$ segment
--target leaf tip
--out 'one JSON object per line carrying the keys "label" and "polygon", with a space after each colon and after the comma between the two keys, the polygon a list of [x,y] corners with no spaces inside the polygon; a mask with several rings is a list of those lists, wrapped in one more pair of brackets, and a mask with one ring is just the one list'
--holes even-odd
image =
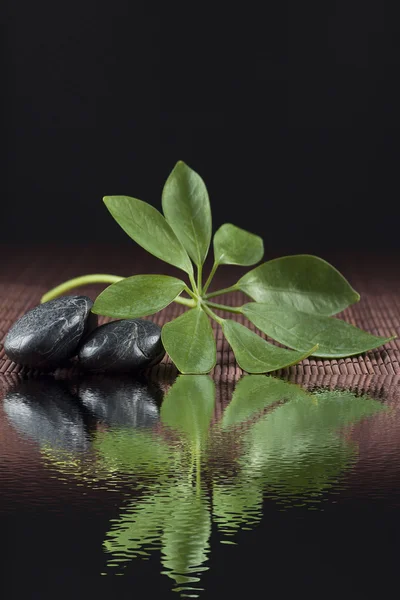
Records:
{"label": "leaf tip", "polygon": [[181,170],[188,169],[188,165],[182,160],[178,160],[175,165],[173,169],[171,174],[177,171]]}

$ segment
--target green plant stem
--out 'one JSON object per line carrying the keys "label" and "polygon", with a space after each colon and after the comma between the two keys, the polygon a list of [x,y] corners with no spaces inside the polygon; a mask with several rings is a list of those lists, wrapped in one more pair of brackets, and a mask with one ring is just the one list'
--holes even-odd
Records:
{"label": "green plant stem", "polygon": [[219,263],[215,262],[214,263],[209,275],[203,288],[203,294],[206,294],[206,292],[212,280],[219,265]]}
{"label": "green plant stem", "polygon": [[194,277],[192,273],[188,273],[188,275],[190,282],[191,285],[194,293],[198,295],[199,294],[198,290]]}
{"label": "green plant stem", "polygon": [[123,277],[107,274],[94,274],[90,275],[85,275],[71,279],[55,287],[42,296],[41,303],[43,303],[58,297],[72,289],[86,285],[93,284],[103,284],[101,283],[112,284],[118,282],[124,279]]}
{"label": "green plant stem", "polygon": [[209,307],[238,314],[242,314],[241,307],[235,307],[216,303],[207,301],[205,301],[205,304]]}
{"label": "green plant stem", "polygon": [[[43,303],[56,298],[75,288],[92,284],[111,284],[116,283],[124,279],[124,277],[108,274],[93,274],[77,277],[69,280],[53,288],[43,295],[40,302]],[[194,293],[186,286],[185,290],[192,298],[177,297],[174,301],[179,304],[187,306],[191,308],[195,307],[197,303],[197,299]]]}
{"label": "green plant stem", "polygon": [[179,304],[187,306],[191,308],[194,308],[197,304],[195,300],[181,297],[180,295],[179,297],[175,298],[174,302]]}
{"label": "green plant stem", "polygon": [[197,305],[198,297],[188,286],[185,286],[184,290],[187,294],[191,296],[191,297],[195,302]]}
{"label": "green plant stem", "polygon": [[215,291],[205,295],[204,298],[204,299],[208,299],[216,296],[225,294],[231,292],[238,291],[238,289],[235,283],[235,285]]}
{"label": "green plant stem", "polygon": [[202,265],[199,265],[197,271],[197,288],[200,295],[202,294],[202,280],[203,270]]}
{"label": "green plant stem", "polygon": [[201,304],[201,305],[205,313],[218,323],[219,323],[221,326],[224,321],[225,320],[221,318],[217,315],[204,303]]}

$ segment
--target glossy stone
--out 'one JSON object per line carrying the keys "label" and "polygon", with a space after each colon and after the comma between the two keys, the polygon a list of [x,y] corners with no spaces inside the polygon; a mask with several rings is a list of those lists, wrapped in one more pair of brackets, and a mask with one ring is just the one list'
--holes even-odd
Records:
{"label": "glossy stone", "polygon": [[102,325],[92,332],[84,342],[79,351],[79,359],[82,367],[92,371],[125,372],[142,370],[159,362],[165,354],[161,339],[161,328],[153,322],[139,319],[116,321]]}
{"label": "glossy stone", "polygon": [[62,383],[50,380],[27,380],[20,383],[8,392],[4,399],[3,408],[10,422],[21,434],[49,449],[61,449],[73,452],[88,450],[90,443],[82,413],[77,402]]}
{"label": "glossy stone", "polygon": [[4,349],[7,356],[12,360],[20,364],[38,368],[53,368],[77,353],[78,346],[86,334],[90,332],[97,324],[97,316],[90,312],[93,302],[87,296],[64,296],[34,307],[24,315],[10,328],[4,343]]}
{"label": "glossy stone", "polygon": [[87,376],[78,383],[77,394],[81,403],[97,420],[104,424],[116,427],[152,427],[159,422],[159,412],[158,407],[161,403],[163,394],[161,389],[154,384],[135,380],[128,376],[109,377],[99,380],[99,376]]}

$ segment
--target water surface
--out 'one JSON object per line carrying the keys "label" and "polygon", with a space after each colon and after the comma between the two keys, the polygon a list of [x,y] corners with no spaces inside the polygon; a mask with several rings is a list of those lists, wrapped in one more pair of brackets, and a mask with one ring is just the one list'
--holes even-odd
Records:
{"label": "water surface", "polygon": [[125,378],[90,378],[79,381],[57,381],[51,378],[2,382],[0,406],[0,515],[4,554],[1,566],[7,597],[93,597],[112,594],[116,597],[189,597],[212,598],[266,594],[364,597],[397,584],[398,512],[400,505],[400,431],[398,382],[369,381],[367,385],[305,387],[267,376],[244,376],[234,387],[217,384],[208,376],[179,376],[171,386]]}

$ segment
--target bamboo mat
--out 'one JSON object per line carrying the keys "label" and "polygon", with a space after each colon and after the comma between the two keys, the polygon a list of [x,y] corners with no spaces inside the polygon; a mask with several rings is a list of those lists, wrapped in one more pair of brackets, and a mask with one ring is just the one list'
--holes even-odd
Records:
{"label": "bamboo mat", "polygon": [[[114,273],[120,275],[131,275],[139,273],[166,273],[181,276],[178,271],[143,253],[133,244],[119,249],[93,246],[80,248],[41,247],[24,249],[8,247],[2,250],[3,261],[0,270],[0,376],[7,379],[36,376],[37,372],[15,364],[5,356],[2,343],[9,328],[15,320],[39,302],[42,294],[50,288],[69,278],[89,273]],[[344,311],[339,317],[374,334],[383,336],[400,335],[400,280],[397,267],[397,256],[353,256],[323,256],[341,270],[356,290],[361,293],[361,302]],[[321,385],[329,380],[330,386],[361,383],[363,388],[369,380],[378,377],[383,381],[397,382],[400,372],[400,339],[396,339],[380,348],[357,357],[335,360],[306,359],[302,363],[276,373],[298,383],[313,385]],[[217,365],[211,374],[217,382],[234,383],[243,373],[236,363],[234,356],[219,327],[214,327],[217,344]],[[176,370],[167,357],[160,364],[151,370],[150,377],[170,383],[176,376]],[[215,288],[232,284],[244,271],[234,267],[221,268],[216,278]],[[150,319],[161,325],[165,322],[179,315],[184,308],[174,303]],[[81,374],[73,361],[69,368],[59,369],[54,373],[55,377],[68,377]],[[242,304],[246,297],[240,293],[214,300],[234,305]],[[98,286],[89,286],[72,292],[87,295],[94,299],[103,288]],[[238,315],[233,315],[239,320],[256,329]]]}

